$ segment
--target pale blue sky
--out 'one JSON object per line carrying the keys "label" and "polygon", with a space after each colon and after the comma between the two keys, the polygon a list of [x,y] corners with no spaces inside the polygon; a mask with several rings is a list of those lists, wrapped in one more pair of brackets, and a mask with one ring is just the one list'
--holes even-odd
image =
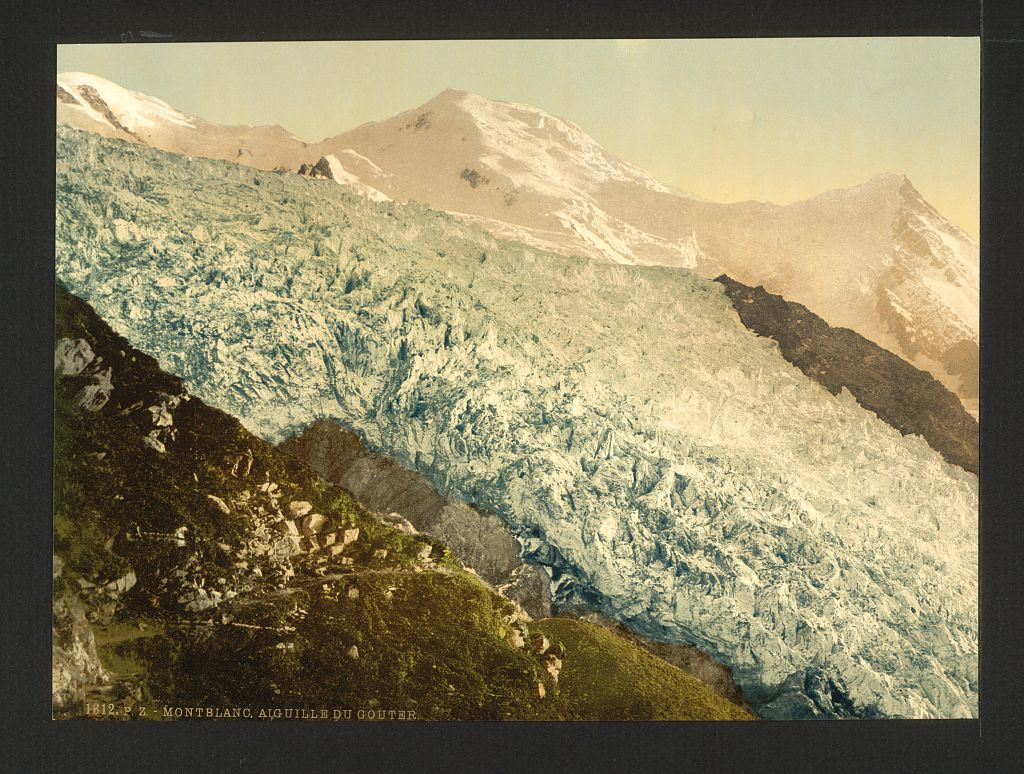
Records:
{"label": "pale blue sky", "polygon": [[580,125],[611,152],[642,167],[666,183],[716,201],[757,199],[786,203],[837,187],[856,184],[882,171],[907,174],[924,196],[949,218],[976,236],[978,227],[980,112],[980,46],[977,38],[822,38],[622,41],[411,41],[117,45],[68,45],[58,47],[58,71],[88,71],[162,99],[181,110],[222,124],[280,124],[303,139],[317,140],[422,104],[445,88],[460,88],[492,98],[530,103]]}

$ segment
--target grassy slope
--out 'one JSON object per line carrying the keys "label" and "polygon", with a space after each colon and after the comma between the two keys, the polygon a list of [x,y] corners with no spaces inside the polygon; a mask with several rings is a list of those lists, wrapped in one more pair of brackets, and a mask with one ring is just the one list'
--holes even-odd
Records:
{"label": "grassy slope", "polygon": [[[115,388],[108,403],[97,413],[76,409],[73,400],[87,377],[59,378],[55,406],[55,550],[66,562],[63,587],[77,592],[77,578],[101,584],[134,569],[139,582],[113,606],[93,606],[100,659],[116,677],[133,679],[141,704],[271,707],[375,707],[414,710],[425,719],[735,718],[748,716],[706,686],[611,633],[578,621],[555,618],[527,625],[567,650],[557,687],[532,649],[513,645],[513,628],[527,630],[511,604],[457,566],[443,546],[434,545],[430,563],[417,558],[426,541],[385,527],[341,489],[318,478],[310,469],[248,433],[235,419],[192,398],[173,410],[175,432],[162,455],[140,441],[153,425],[147,406],[183,391],[180,382],[111,331],[84,302],[57,289],[57,338],[85,339],[111,373]],[[308,500],[333,528],[360,527],[360,538],[336,560],[319,565],[305,555],[294,560],[294,577],[283,576],[278,565],[246,552],[257,513],[271,513],[294,500]],[[177,578],[183,573],[204,587],[236,590],[237,596],[205,611],[188,611]],[[133,531],[165,533],[186,525],[189,545],[180,549],[161,541],[125,539]],[[249,477],[231,474],[231,460],[250,452],[254,461]],[[265,481],[279,485],[280,505],[258,490]],[[215,495],[230,505],[231,514],[220,513],[207,496]],[[546,685],[546,698],[537,697],[538,680]]]}
{"label": "grassy slope", "polygon": [[707,685],[602,627],[585,622],[566,618],[548,618],[533,624],[530,631],[547,636],[551,642],[560,642],[572,656],[566,659],[559,677],[558,688],[547,707],[553,716],[582,719],[614,720],[621,719],[703,720],[714,719],[750,719],[750,714],[742,708],[727,702]]}

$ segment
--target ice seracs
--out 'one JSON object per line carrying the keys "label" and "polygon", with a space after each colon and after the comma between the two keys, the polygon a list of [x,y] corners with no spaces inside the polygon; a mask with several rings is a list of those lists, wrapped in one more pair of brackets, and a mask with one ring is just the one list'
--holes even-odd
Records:
{"label": "ice seracs", "polygon": [[[679,268],[625,266],[544,252],[519,242],[498,241],[475,226],[417,204],[367,202],[338,186],[147,150],[63,129],[58,133],[56,275],[138,346],[183,377],[192,390],[274,441],[325,415],[357,430],[371,450],[387,454],[449,493],[503,516],[533,560],[548,566],[559,601],[593,607],[649,637],[697,645],[729,666],[751,702],[769,716],[965,717],[978,715],[977,477],[947,463],[918,436],[903,437],[844,393],[834,397],[780,357],[776,344],[745,329],[720,286]],[[132,198],[133,242],[119,243],[106,219],[143,175],[151,188]],[[199,243],[191,233],[202,220],[212,238]],[[179,281],[165,287],[149,280],[168,275]]]}

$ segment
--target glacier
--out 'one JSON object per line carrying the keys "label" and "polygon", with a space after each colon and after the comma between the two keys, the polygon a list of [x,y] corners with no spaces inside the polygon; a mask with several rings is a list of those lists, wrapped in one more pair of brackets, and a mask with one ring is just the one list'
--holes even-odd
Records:
{"label": "glacier", "polygon": [[558,601],[595,608],[648,638],[694,644],[728,665],[751,705],[764,717],[977,717],[978,697],[977,477],[947,463],[918,436],[902,436],[843,392],[834,397],[780,357],[776,344],[745,329],[719,285],[679,268],[613,265],[497,239],[479,227],[420,205],[368,201],[333,183],[181,156],[58,127],[56,277],[203,399],[231,413],[266,440],[279,441],[324,416],[357,430],[371,450],[391,456],[447,493],[501,514],[532,558],[551,567]]}

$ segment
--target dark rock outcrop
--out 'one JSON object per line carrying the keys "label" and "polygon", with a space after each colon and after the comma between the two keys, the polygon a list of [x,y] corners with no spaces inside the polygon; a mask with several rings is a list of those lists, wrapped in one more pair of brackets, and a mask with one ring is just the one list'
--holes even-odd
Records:
{"label": "dark rock outcrop", "polygon": [[87,85],[81,85],[78,89],[79,94],[87,101],[92,108],[98,112],[115,128],[136,139],[139,139],[137,135],[121,123],[111,110],[109,106],[102,98],[94,87]]}
{"label": "dark rock outcrop", "polygon": [[329,162],[326,157],[322,157],[314,164],[302,164],[297,172],[301,175],[316,179],[334,179]]}
{"label": "dark rock outcrop", "polygon": [[845,387],[862,406],[902,433],[920,435],[950,463],[976,474],[979,468],[978,423],[964,408],[959,399],[932,376],[849,329],[833,327],[802,305],[767,292],[761,286],[753,288],[722,275],[715,279],[721,283],[744,325],[757,334],[776,340],[784,358],[835,395]]}

